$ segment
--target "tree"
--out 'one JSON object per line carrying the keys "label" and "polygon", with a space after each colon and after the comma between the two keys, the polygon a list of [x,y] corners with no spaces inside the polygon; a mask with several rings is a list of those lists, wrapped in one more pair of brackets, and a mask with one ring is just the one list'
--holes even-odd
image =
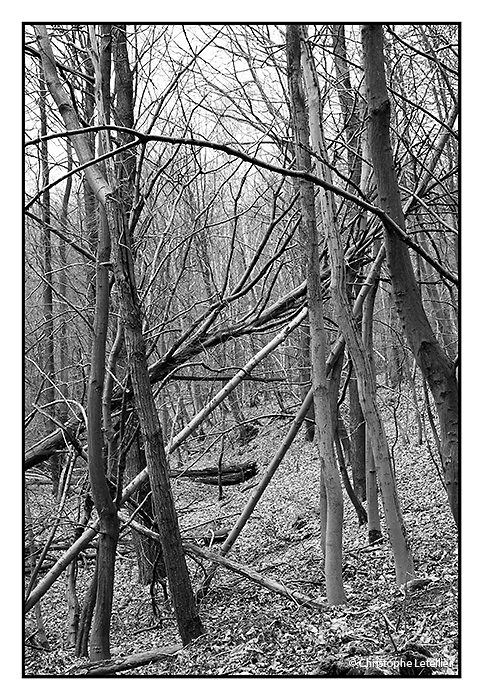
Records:
{"label": "tree", "polygon": [[[185,510],[177,511],[170,480],[193,466],[199,450],[217,461],[221,471],[223,456],[241,450],[265,420],[294,421],[222,547],[228,553],[304,421],[314,428],[309,411],[315,407],[321,480],[321,539],[323,540],[329,603],[343,603],[341,477],[350,494],[350,482],[345,469],[350,463],[354,484],[363,497],[364,431],[366,430],[369,537],[379,534],[377,472],[384,515],[396,562],[397,583],[405,583],[413,571],[394,474],[399,471],[398,443],[388,446],[386,430],[393,420],[397,440],[409,440],[422,405],[433,432],[423,449],[441,444],[436,423],[432,419],[438,399],[444,413],[444,389],[429,394],[410,353],[389,294],[403,248],[413,269],[421,310],[431,319],[433,335],[453,369],[456,363],[457,59],[452,47],[455,27],[400,25],[384,30],[391,131],[368,149],[367,126],[380,118],[373,98],[365,94],[359,27],[353,25],[54,25],[41,29],[40,51],[27,26],[26,468],[28,482],[50,474],[45,461],[62,457],[59,494],[74,510],[75,532],[68,532],[60,557],[41,534],[36,540],[43,547],[28,583],[26,609],[31,610],[58,577],[69,566],[70,639],[76,633],[75,560],[100,529],[99,565],[86,595],[76,647],[86,655],[92,617],[94,620],[91,654],[109,656],[109,597],[112,591],[117,516],[126,522],[128,508],[135,537],[148,537],[151,563],[164,559],[183,644],[194,638],[202,628],[192,589],[199,583],[200,568],[188,569],[180,534]],[[389,139],[403,221],[376,192],[381,146]],[[400,301],[405,323],[412,324],[410,300]],[[42,580],[39,581],[40,561],[55,561]],[[39,65],[51,82],[41,96]],[[53,342],[53,365],[46,369],[46,344]],[[352,492],[351,499],[363,524],[365,513]],[[43,306],[42,290],[51,290],[51,305]],[[91,521],[88,503],[92,493],[97,507]],[[202,588],[220,562],[213,558]],[[46,432],[43,417],[53,421]]]}
{"label": "tree", "polygon": [[[94,166],[86,168],[86,174],[101,206],[101,223],[96,281],[96,302],[95,329],[88,410],[89,414],[89,466],[94,499],[105,536],[100,540],[106,544],[103,568],[98,567],[98,599],[91,646],[91,659],[109,658],[109,631],[115,546],[117,538],[117,513],[109,492],[102,459],[102,440],[100,431],[102,412],[101,400],[104,378],[109,288],[109,272],[111,228],[115,231],[113,252],[116,284],[119,292],[125,339],[137,410],[145,443],[147,461],[170,585],[174,599],[182,640],[186,643],[201,633],[202,627],[195,605],[180,539],[175,510],[172,498],[162,436],[151,391],[137,294],[131,283],[132,261],[128,239],[121,245],[119,239],[128,234],[123,223],[123,212],[118,210],[115,195],[99,169]],[[77,130],[79,125],[69,97],[61,85],[56,72],[55,63],[45,28],[39,24],[36,28],[48,85],[65,121],[66,128]],[[82,163],[92,160],[88,144],[80,134],[74,141],[77,156]],[[121,177],[126,175],[124,160],[121,164]]]}
{"label": "tree", "polygon": [[[459,521],[458,416],[458,392],[454,365],[443,351],[434,334],[423,306],[408,249],[391,227],[385,226],[384,237],[391,280],[393,299],[412,353],[432,392],[439,419],[441,432],[441,451],[446,488],[452,513],[457,525]],[[405,221],[394,167],[390,137],[390,103],[385,80],[383,48],[383,33],[381,25],[363,25],[362,36],[369,115],[369,145],[381,207],[404,231]]]}
{"label": "tree", "polygon": [[[326,587],[328,602],[335,605],[346,602],[342,578],[342,541],[343,507],[342,489],[334,449],[334,439],[335,423],[325,369],[327,346],[320,279],[319,244],[316,222],[314,189],[312,183],[301,181],[300,186],[302,219],[307,251],[307,302],[309,311],[311,350],[311,365],[317,439],[321,469],[320,483],[321,497],[321,541],[325,556]],[[309,154],[309,126],[302,86],[302,75],[299,25],[287,25],[287,67],[289,78],[289,90],[292,102],[294,132],[298,170],[310,172],[311,164]]]}
{"label": "tree", "polygon": [[[43,244],[43,308],[45,341],[44,342],[44,352],[43,371],[45,379],[45,388],[43,392],[43,400],[50,408],[50,413],[55,414],[55,402],[56,398],[55,383],[54,311],[53,296],[53,281],[52,244],[50,228],[51,218],[51,207],[49,187],[50,172],[48,148],[48,142],[43,142],[41,147],[42,195],[42,214],[43,228],[42,232]],[[46,107],[46,88],[42,69],[40,68],[39,82],[40,81],[39,99],[41,130],[41,135],[46,136],[48,129]],[[53,455],[50,460],[54,495],[57,494],[59,486],[59,461],[57,455]],[[47,425],[50,430],[54,429],[55,424],[52,420],[48,420]]]}
{"label": "tree", "polygon": [[[331,269],[331,294],[339,325],[355,368],[359,395],[381,488],[387,528],[394,555],[397,581],[401,585],[413,576],[414,568],[398,497],[388,444],[382,419],[377,405],[376,378],[371,357],[367,354],[347,297],[346,274],[346,267],[333,197],[331,192],[325,191],[322,196],[322,215],[327,242]],[[307,86],[312,140],[314,148],[320,157],[319,168],[328,161],[320,111],[320,97],[314,63],[307,45],[305,45],[306,56],[305,67],[305,78]],[[330,181],[331,176],[330,171],[325,171],[325,179]]]}

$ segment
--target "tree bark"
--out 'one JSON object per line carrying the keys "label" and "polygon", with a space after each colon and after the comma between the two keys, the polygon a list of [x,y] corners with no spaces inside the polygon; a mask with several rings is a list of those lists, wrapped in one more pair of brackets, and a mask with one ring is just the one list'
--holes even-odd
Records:
{"label": "tree bark", "polygon": [[[164,563],[162,559],[161,546],[159,542],[144,536],[134,529],[132,535],[138,566],[138,580],[143,585],[148,585],[165,577]],[[129,480],[135,478],[146,466],[145,456],[141,447],[139,437],[136,437],[126,456],[126,476]],[[151,491],[149,483],[145,481],[132,499],[139,504],[144,503],[142,510],[143,514],[143,520],[147,520],[146,525],[152,528],[155,521],[155,515],[153,507]],[[130,511],[134,510],[134,506],[128,506]]]}
{"label": "tree bark", "polygon": [[366,500],[366,438],[365,421],[359,398],[357,386],[357,379],[354,375],[349,381],[350,430],[351,438],[350,442],[351,452],[352,479],[355,493],[361,501]]}
{"label": "tree bark", "polygon": [[[89,471],[92,497],[100,519],[100,534],[96,560],[97,578],[97,594],[89,648],[90,660],[95,661],[110,658],[110,624],[114,590],[114,576],[117,542],[119,534],[119,525],[117,511],[106,476],[104,431],[107,427],[103,422],[102,398],[105,383],[106,367],[106,346],[109,321],[109,308],[110,294],[109,265],[111,253],[111,235],[105,206],[101,204],[98,247],[96,266],[96,283],[94,325],[91,366],[87,398]],[[102,85],[110,82],[110,75],[99,72],[96,76],[97,89],[102,90]],[[101,122],[105,123],[105,104],[98,103]],[[92,47],[93,57],[97,50],[97,45],[93,43]],[[105,149],[101,145],[101,153]]]}
{"label": "tree bark", "polygon": [[[366,469],[365,478],[365,491],[367,499],[368,527],[368,539],[369,543],[373,543],[381,538],[381,528],[378,501],[377,472],[369,434],[365,439],[365,465]],[[364,304],[362,326],[362,339],[374,377],[376,377],[376,370],[374,358],[374,348],[373,325],[374,307],[379,281],[377,278],[368,293]],[[373,243],[373,254],[376,255],[380,247],[380,243]],[[363,428],[365,435],[366,427],[364,423]]]}
{"label": "tree bark", "polygon": [[167,458],[165,452],[162,432],[150,384],[144,339],[142,333],[141,316],[134,281],[131,276],[133,274],[130,242],[124,229],[114,251],[116,282],[119,291],[121,315],[125,334],[125,341],[136,409],[138,416],[146,455],[147,469],[152,490],[154,507],[159,530],[165,565],[179,630],[184,645],[203,633],[203,629],[196,606],[181,541],[177,517],[169,479]]}
{"label": "tree bark", "polygon": [[172,657],[184,647],[178,644],[169,647],[165,647],[143,652],[131,654],[125,657],[116,657],[107,662],[98,662],[86,664],[74,667],[69,670],[69,675],[76,676],[81,676],[98,677],[114,675],[118,672],[135,668],[162,660],[168,657]]}
{"label": "tree bark", "polygon": [[[154,509],[159,530],[164,561],[181,639],[185,645],[204,632],[196,605],[182,545],[177,516],[169,478],[169,470],[160,423],[152,391],[142,327],[142,318],[136,283],[127,211],[119,206],[118,202],[129,204],[132,200],[132,180],[135,164],[132,156],[123,154],[116,163],[119,187],[112,197],[108,197],[108,206],[112,228],[116,233],[113,242],[113,260],[130,375],[145,453],[149,478],[152,490]],[[132,98],[132,76],[128,62],[125,25],[117,25],[114,40],[118,117],[122,123],[131,126],[133,121]],[[120,136],[125,141],[133,140],[130,135]]]}
{"label": "tree bark", "polygon": [[[458,460],[459,400],[457,384],[453,365],[437,341],[424,309],[407,246],[403,242],[390,226],[384,225],[384,238],[395,306],[411,350],[427,382],[433,396],[439,420],[441,435],[441,450],[446,489],[452,514],[457,525],[459,521],[459,464]],[[363,55],[369,113],[369,144],[380,205],[385,212],[404,231],[405,222],[393,160],[390,139],[390,106],[385,77],[384,66],[382,25],[368,24],[362,27]]]}
{"label": "tree bark", "polygon": [[[321,481],[325,486],[327,502],[327,518],[325,528],[325,564],[327,600],[331,606],[346,603],[342,577],[342,552],[343,496],[334,449],[334,435],[336,419],[332,412],[328,381],[325,373],[326,355],[326,338],[321,289],[318,234],[316,225],[314,188],[312,183],[301,181],[300,186],[302,219],[307,249],[307,299],[310,327],[312,380],[318,449],[321,467]],[[287,65],[289,76],[289,90],[291,98],[293,126],[296,144],[297,168],[310,172],[311,160],[309,154],[309,125],[302,85],[300,25],[286,25]]]}
{"label": "tree bark", "polygon": [[[54,384],[55,378],[54,316],[53,311],[53,292],[52,246],[50,229],[51,211],[49,181],[48,142],[42,141],[40,149],[41,165],[41,182],[43,190],[42,199],[42,249],[43,253],[42,270],[44,281],[42,291],[42,306],[44,321],[43,367],[46,383],[41,397],[48,407],[48,411],[55,413],[55,409],[52,405],[56,397]],[[40,79],[39,102],[40,114],[41,136],[47,136],[46,91],[43,69],[40,65]],[[53,454],[49,459],[52,482],[52,494],[57,497],[61,469],[59,455]],[[48,418],[46,428],[52,430],[56,424]]]}
{"label": "tree bark", "polygon": [[[362,152],[365,145],[361,146],[361,117],[359,113],[357,93],[352,89],[345,37],[345,25],[341,24],[330,25],[334,54],[334,68],[337,81],[337,92],[342,114],[344,126],[343,134],[347,149],[347,176],[354,186],[350,189],[360,191],[366,183],[365,175],[367,168]],[[358,395],[356,377],[349,381],[349,394],[352,471],[354,490],[359,499],[363,501],[366,497],[366,447],[364,418]],[[364,212],[358,223],[359,231],[362,233],[367,222]],[[353,288],[352,279],[348,279],[349,297],[352,301]],[[355,215],[358,209],[353,205],[348,205]]]}
{"label": "tree bark", "polygon": [[102,211],[97,265],[96,270],[96,301],[91,366],[87,400],[89,472],[93,500],[100,519],[100,536],[97,554],[98,560],[98,573],[97,598],[93,624],[90,648],[90,657],[92,661],[110,658],[109,640],[111,611],[112,607],[115,559],[117,542],[119,531],[117,511],[111,495],[105,473],[104,454],[104,442],[102,430],[102,397],[105,374],[105,357],[109,307],[109,284],[108,269],[105,264],[110,258],[110,237],[106,213]]}
{"label": "tree bark", "polygon": [[[300,329],[299,337],[300,349],[298,355],[300,366],[299,371],[300,393],[299,393],[302,403],[311,389],[311,377],[310,342],[310,330],[307,324],[303,324]],[[305,439],[309,442],[313,442],[315,437],[315,418],[313,401],[307,413],[305,424]]]}

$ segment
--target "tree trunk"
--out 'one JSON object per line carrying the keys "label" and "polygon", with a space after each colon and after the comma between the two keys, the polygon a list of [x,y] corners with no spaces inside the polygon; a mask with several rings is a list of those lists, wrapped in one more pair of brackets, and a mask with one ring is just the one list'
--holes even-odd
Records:
{"label": "tree trunk", "polygon": [[[347,177],[354,185],[353,190],[357,192],[356,187],[362,188],[366,183],[366,176],[367,167],[362,156],[360,116],[357,102],[359,98],[351,85],[349,64],[347,58],[347,51],[345,39],[345,26],[341,24],[328,25],[331,30],[334,53],[334,69],[337,80],[336,84],[338,97],[342,112],[344,127],[343,135],[347,148]],[[364,418],[360,404],[355,376],[349,383],[350,427],[351,437],[352,473],[354,490],[358,498],[362,501],[366,498],[365,429]],[[361,233],[366,225],[366,217],[364,213],[358,224]],[[357,210],[355,206],[348,203],[350,210],[356,214]],[[349,289],[354,289],[353,285],[349,283]],[[351,291],[348,295],[352,299]]]}
{"label": "tree trunk", "polygon": [[344,137],[347,147],[347,174],[349,179],[357,185],[359,185],[361,177],[362,160],[359,155],[360,147],[360,120],[356,94],[351,85],[345,38],[345,30],[343,24],[328,25],[331,30],[334,53],[334,67],[337,80],[337,91],[344,121]]}
{"label": "tree trunk", "polygon": [[[125,338],[135,402],[141,428],[150,483],[153,493],[154,509],[156,514],[167,575],[175,609],[179,630],[183,644],[187,644],[200,635],[203,630],[195,603],[181,541],[177,517],[169,481],[167,457],[164,450],[163,437],[151,389],[141,326],[141,319],[137,303],[135,288],[131,286],[125,274],[126,268],[123,258],[129,249],[127,245],[124,250],[117,249],[115,260],[117,285],[120,292],[121,311],[125,332]],[[126,245],[123,236],[122,245]]]}
{"label": "tree trunk", "polygon": [[[104,431],[109,428],[103,420],[102,400],[106,376],[106,347],[109,322],[109,309],[110,291],[109,268],[111,252],[111,235],[105,206],[101,204],[98,248],[96,268],[96,286],[94,327],[91,369],[87,398],[89,471],[93,501],[100,518],[100,534],[96,559],[97,577],[96,604],[92,626],[89,653],[91,662],[110,658],[110,625],[114,588],[114,575],[117,543],[119,534],[119,525],[117,511],[106,476]],[[104,62],[103,66],[97,66],[97,43],[92,30],[92,56],[96,73],[96,85],[102,91],[102,86],[110,83],[110,62]],[[101,123],[105,123],[109,118],[109,110],[104,93],[97,106]],[[110,25],[101,25],[103,35],[110,34]],[[105,141],[101,139],[100,152],[107,150],[104,145]],[[104,46],[101,41],[101,53]]]}
{"label": "tree trunk", "polygon": [[352,478],[355,493],[361,501],[366,500],[366,440],[365,421],[363,412],[360,403],[357,385],[357,379],[354,375],[349,381],[350,428],[351,440],[350,438],[351,454]]}
{"label": "tree trunk", "polygon": [[[311,362],[317,441],[321,466],[321,481],[325,486],[327,505],[327,518],[325,530],[325,565],[327,598],[330,605],[346,603],[342,577],[342,551],[343,495],[334,450],[334,434],[336,418],[332,413],[329,386],[325,371],[326,357],[326,340],[320,279],[319,247],[315,213],[315,198],[313,184],[302,180],[300,186],[302,219],[307,251],[307,301],[309,312],[311,347]],[[296,147],[297,168],[309,172],[311,168],[309,152],[309,123],[302,86],[300,35],[300,25],[287,25],[286,29],[289,88],[293,112],[292,116]]]}
{"label": "tree trunk", "polygon": [[[165,576],[164,563],[160,566],[155,566],[157,561],[160,565],[161,544],[151,538],[147,538],[134,529],[132,535],[138,566],[138,580],[143,585],[148,585],[159,580]],[[140,447],[139,438],[136,437],[126,456],[126,476],[128,480],[135,478],[146,466],[145,456]],[[155,517],[149,483],[143,483],[137,493],[133,498],[139,504],[144,503],[142,511],[146,526],[152,529],[155,523]],[[129,506],[130,511],[134,508]]]}
{"label": "tree trunk", "polygon": [[135,668],[152,663],[155,663],[176,655],[176,653],[182,649],[181,645],[177,644],[172,646],[131,654],[125,657],[117,657],[112,659],[106,663],[100,662],[90,663],[75,667],[71,669],[70,675],[75,676],[85,676],[94,677],[115,675],[119,672]]}
{"label": "tree trunk", "polygon": [[[429,283],[426,287],[427,294],[430,302],[434,323],[438,332],[439,340],[448,358],[453,362],[458,353],[457,330],[451,317],[451,306],[448,305],[448,301],[444,297],[444,292],[438,284],[436,274],[422,257],[419,261],[420,272]],[[426,235],[424,234],[424,222],[423,218],[416,214],[416,221],[418,226],[423,232],[416,237],[420,243],[421,247],[429,253],[430,252]]]}
{"label": "tree trunk", "polygon": [[96,565],[90,582],[85,595],[80,613],[75,652],[77,657],[87,657],[89,654],[89,636],[92,624],[93,616],[97,598],[98,574],[97,560]]}
{"label": "tree trunk", "polygon": [[[57,415],[62,424],[67,423],[69,413],[67,401],[69,397],[69,373],[68,369],[69,363],[68,321],[63,313],[58,331],[59,339],[58,338],[59,357],[59,387],[65,402],[58,407]],[[60,238],[58,247],[60,264],[61,268],[59,272],[59,297],[67,299],[68,294],[67,265],[68,263],[66,242]],[[61,224],[65,231],[67,227],[69,209],[69,204],[72,187],[72,178],[67,178],[66,185],[62,202],[61,219]],[[67,167],[70,171],[73,166],[72,147],[69,141],[66,145],[67,151]],[[63,311],[67,311],[66,306]]]}
{"label": "tree trunk", "polygon": [[[417,284],[408,249],[392,229],[385,225],[384,237],[395,305],[411,350],[432,393],[438,414],[441,434],[441,450],[446,488],[452,513],[457,526],[459,522],[459,465],[458,461],[459,401],[457,384],[453,365],[437,341],[422,304],[420,291]],[[405,223],[393,161],[390,139],[390,103],[385,80],[382,25],[368,24],[362,27],[363,54],[369,114],[369,145],[377,187],[380,206],[400,228],[404,229]]]}
{"label": "tree trunk", "polygon": [[[300,329],[299,338],[300,336],[300,350],[298,354],[300,365],[299,373],[300,391],[300,396],[302,403],[309,391],[311,382],[310,357],[310,330],[308,326],[303,324]],[[307,413],[305,424],[305,439],[309,442],[313,442],[315,435],[315,419],[313,402]]]}
{"label": "tree trunk", "polygon": [[[334,199],[330,192],[321,191],[323,217],[328,246],[331,271],[331,288],[332,298],[339,325],[344,337],[356,371],[359,395],[379,476],[383,498],[387,527],[395,559],[396,577],[398,584],[404,584],[413,575],[413,565],[397,494],[389,449],[383,423],[377,406],[376,395],[376,382],[372,366],[364,346],[348,301],[344,257],[341,238],[337,223]],[[321,163],[328,162],[324,138],[321,126],[323,122],[320,110],[320,96],[314,61],[310,53],[310,47],[305,45],[305,76],[308,87],[311,131],[313,147],[320,156],[317,166],[322,169]],[[331,172],[326,167],[325,179],[331,181]]]}
{"label": "tree trunk", "polygon": [[[104,659],[110,657],[109,638],[113,591],[115,557],[119,528],[116,508],[111,496],[104,470],[101,402],[105,370],[105,355],[109,308],[109,279],[108,264],[110,260],[110,234],[105,210],[102,206],[97,250],[96,273],[96,300],[91,365],[87,400],[89,471],[92,494],[100,522],[100,534],[97,558],[98,569],[97,600],[92,631],[90,655],[92,660]],[[70,99],[59,80],[47,32],[44,25],[35,25],[47,85],[58,106],[67,129],[79,127],[78,119]],[[88,144],[83,135],[73,137],[73,144],[80,162],[88,162],[93,157]],[[96,194],[109,188],[100,170],[88,168],[86,172],[92,189]]]}
{"label": "tree trunk", "polygon": [[[113,255],[116,285],[119,293],[120,309],[135,404],[143,440],[148,472],[165,565],[179,630],[183,644],[187,644],[204,632],[196,605],[182,545],[177,516],[169,478],[168,462],[164,448],[163,436],[152,391],[142,328],[142,316],[137,290],[132,252],[132,244],[125,205],[132,201],[132,180],[135,167],[134,156],[122,154],[117,163],[119,188],[112,198],[108,197],[111,224],[115,233],[113,244]],[[117,25],[114,35],[114,50],[116,77],[118,119],[123,125],[131,127],[133,123],[133,106],[132,75],[128,61],[125,25]],[[120,136],[124,143],[133,139],[129,136]],[[118,202],[123,202],[123,208],[119,208]]]}
{"label": "tree trunk", "polygon": [[[370,544],[381,538],[381,528],[378,503],[377,472],[369,434],[367,434],[365,439],[366,449],[365,462],[366,469],[365,490],[367,498],[368,528],[368,540]],[[376,377],[376,369],[374,359],[374,348],[373,325],[374,308],[376,296],[378,288],[378,279],[376,279],[373,284],[366,297],[363,310],[362,333],[362,339],[374,377]],[[373,254],[375,258],[380,248],[380,243],[373,243]],[[366,428],[364,424],[364,433],[366,433]]]}
{"label": "tree trunk", "polygon": [[126,242],[126,230],[115,247],[115,257],[116,283],[119,289],[121,313],[125,332],[125,340],[136,409],[138,414],[146,457],[148,473],[153,495],[153,499],[167,575],[181,638],[185,645],[203,633],[203,629],[194,598],[181,540],[176,512],[169,479],[167,458],[165,453],[162,433],[150,383],[136,289],[131,278],[133,271],[130,244]]}
{"label": "tree trunk", "polygon": [[[42,198],[42,249],[43,253],[42,270],[44,280],[42,292],[42,300],[44,323],[43,369],[45,380],[45,387],[42,393],[42,399],[48,407],[48,412],[55,414],[53,403],[56,397],[54,384],[55,376],[53,293],[52,247],[50,229],[49,230],[51,216],[50,203],[48,150],[48,142],[43,140],[40,147],[41,153],[41,179],[43,191]],[[40,112],[41,136],[47,136],[46,89],[42,66],[40,66],[40,98],[39,102]],[[52,482],[52,494],[57,496],[61,469],[59,456],[54,453],[49,460]],[[55,429],[55,423],[48,418],[46,428],[50,430]]]}
{"label": "tree trunk", "polygon": [[[29,489],[25,488],[25,503],[26,531],[27,541],[32,579],[36,566],[36,556],[35,554],[37,547],[34,536],[34,533],[32,517],[29,500]],[[43,619],[40,600],[35,606],[36,632],[39,644],[44,650],[49,651],[50,647],[46,634]]]}
{"label": "tree trunk", "polygon": [[91,367],[87,399],[89,471],[93,500],[100,519],[100,534],[97,555],[98,578],[96,607],[94,615],[90,647],[90,659],[94,661],[110,658],[110,620],[113,598],[114,571],[117,542],[119,531],[117,511],[111,495],[105,473],[104,454],[104,442],[102,430],[102,397],[105,374],[105,355],[109,308],[109,273],[105,263],[110,260],[110,239],[107,218],[102,210],[98,257],[96,272],[96,300]]}

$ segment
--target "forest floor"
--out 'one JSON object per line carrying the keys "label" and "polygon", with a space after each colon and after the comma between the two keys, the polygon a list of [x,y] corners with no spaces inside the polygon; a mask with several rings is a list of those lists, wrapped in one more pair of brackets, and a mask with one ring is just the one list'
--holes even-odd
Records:
{"label": "forest floor", "polygon": [[[352,504],[346,499],[344,535],[344,583],[348,604],[314,611],[219,567],[199,610],[206,633],[185,648],[162,660],[118,673],[133,676],[209,676],[458,675],[458,539],[445,494],[427,443],[416,444],[414,423],[409,418],[404,437],[395,442],[395,428],[389,416],[386,428],[394,451],[398,489],[420,586],[410,590],[397,587],[388,539],[368,547],[366,529],[360,526]],[[324,568],[319,543],[318,500],[319,463],[316,448],[298,435],[228,557],[315,600],[324,601]],[[232,526],[291,424],[287,419],[261,419],[259,433],[245,448],[232,443],[224,457],[227,462],[255,460],[259,473],[247,483],[224,487],[222,500],[218,500],[218,488],[184,479],[172,480],[183,537],[203,546],[203,535],[213,529]],[[180,643],[171,606],[163,600],[162,589],[156,589],[157,616],[154,612],[149,587],[138,584],[136,562],[128,528],[122,531],[116,575],[111,638],[112,657],[122,657]],[[76,658],[72,649],[64,649],[67,611],[64,574],[41,600],[42,611],[50,652],[39,647],[33,611],[27,615],[24,676],[62,676],[75,674],[86,660]],[[86,559],[79,567],[77,586],[81,602],[93,570],[93,559]],[[188,560],[195,589],[201,583],[208,562]],[[193,462],[203,445],[194,439],[182,456],[184,468]],[[209,455],[201,456],[197,468],[204,463],[216,464],[219,446]],[[47,490],[33,504],[34,509],[50,505]]]}

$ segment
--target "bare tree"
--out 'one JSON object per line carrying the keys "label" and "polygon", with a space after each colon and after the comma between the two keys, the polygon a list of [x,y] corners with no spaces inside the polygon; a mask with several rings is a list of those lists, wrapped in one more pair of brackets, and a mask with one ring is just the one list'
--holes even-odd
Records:
{"label": "bare tree", "polygon": [[[441,450],[446,487],[452,513],[457,525],[459,520],[458,392],[454,365],[443,351],[434,334],[423,306],[420,293],[407,247],[389,226],[383,229],[394,302],[412,352],[432,392],[439,419],[441,432]],[[390,103],[385,80],[382,25],[363,25],[362,35],[369,116],[369,147],[381,206],[404,231],[405,221],[394,165],[390,140]]]}
{"label": "bare tree", "polygon": [[[325,371],[327,345],[320,279],[319,240],[316,222],[314,189],[311,183],[301,181],[300,186],[303,225],[307,250],[307,300],[310,325],[312,383],[313,389],[317,440],[321,469],[320,483],[321,497],[321,539],[325,557],[325,563],[327,598],[330,604],[340,604],[346,601],[342,578],[342,541],[343,507],[342,491],[334,448],[335,417],[332,410],[328,383]],[[311,168],[309,149],[309,123],[302,86],[302,75],[299,25],[287,25],[287,66],[292,107],[298,169],[309,172]]]}

